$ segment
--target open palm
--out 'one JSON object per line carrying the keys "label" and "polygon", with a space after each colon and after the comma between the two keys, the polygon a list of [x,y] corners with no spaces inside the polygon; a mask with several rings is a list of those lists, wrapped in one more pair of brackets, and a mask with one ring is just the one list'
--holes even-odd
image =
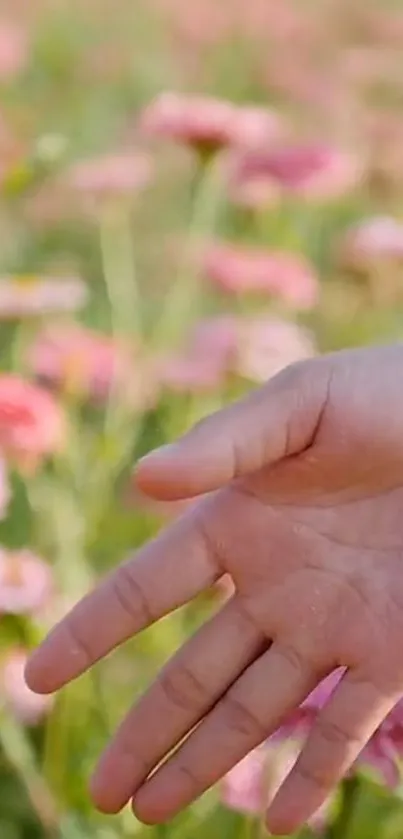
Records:
{"label": "open palm", "polygon": [[171,660],[139,703],[131,710],[104,755],[91,785],[97,806],[108,812],[118,811],[131,797],[138,818],[151,823],[167,820],[224,775],[243,756],[270,735],[327,673],[342,665],[346,673],[319,716],[300,757],[269,810],[268,821],[272,832],[289,833],[314,813],[403,693],[403,392],[399,385],[403,368],[403,347],[342,352],[290,368],[245,400],[203,421],[178,443],[149,455],[138,467],[138,481],[146,492],[164,500],[205,495],[178,520],[104,581],[58,625],[30,661],[26,675],[31,688],[41,692],[53,691],[81,673],[113,648],[192,597],[227,572],[235,583],[235,595]]}

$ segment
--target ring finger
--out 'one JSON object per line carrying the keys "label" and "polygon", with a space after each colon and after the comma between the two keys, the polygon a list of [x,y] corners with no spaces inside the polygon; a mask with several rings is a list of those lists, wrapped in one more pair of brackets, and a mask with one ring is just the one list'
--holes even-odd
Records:
{"label": "ring finger", "polygon": [[251,750],[263,741],[279,726],[285,715],[302,702],[319,681],[319,675],[311,663],[295,649],[275,641],[270,649],[253,663],[249,667],[181,747],[145,784],[134,797],[133,806],[138,817],[147,823],[163,822],[173,816],[220,779]]}
{"label": "ring finger", "polygon": [[244,610],[240,610],[238,598],[234,597],[174,656],[145,695],[126,717],[114,738],[102,757],[92,781],[92,795],[97,806],[105,812],[116,812],[122,808],[151,771],[169,751],[173,749],[210,709],[251,661],[260,653],[265,642],[263,635]]}

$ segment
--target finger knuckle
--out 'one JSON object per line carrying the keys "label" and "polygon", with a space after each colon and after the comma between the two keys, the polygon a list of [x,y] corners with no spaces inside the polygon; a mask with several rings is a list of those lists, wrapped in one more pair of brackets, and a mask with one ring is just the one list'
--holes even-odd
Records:
{"label": "finger knuckle", "polygon": [[146,778],[152,768],[152,759],[151,754],[147,756],[135,735],[135,731],[132,728],[126,729],[125,725],[120,731],[114,744],[115,755],[120,764],[126,766],[126,771],[130,772],[133,782],[133,786],[136,786]]}
{"label": "finger knuckle", "polygon": [[184,711],[193,712],[199,711],[209,704],[207,688],[201,679],[186,665],[180,664],[161,673],[159,680],[160,688],[166,700],[170,704]]}
{"label": "finger knuckle", "polygon": [[336,721],[329,718],[321,718],[319,717],[316,724],[317,728],[317,733],[324,742],[330,746],[339,746],[346,747],[350,744],[354,743],[357,739],[352,731],[351,733],[346,726]]}
{"label": "finger knuckle", "polygon": [[297,677],[303,676],[307,672],[308,668],[311,669],[311,665],[307,655],[301,652],[295,644],[287,643],[280,643],[277,648],[278,653]]}
{"label": "finger knuckle", "polygon": [[305,378],[309,372],[312,361],[302,359],[290,363],[279,372],[276,377],[276,384],[280,387],[287,389],[293,389],[298,386]]}
{"label": "finger knuckle", "polygon": [[243,634],[247,633],[255,636],[257,641],[263,644],[267,640],[262,623],[261,624],[260,616],[256,615],[256,609],[254,609],[253,602],[248,596],[238,593],[236,598],[233,602],[232,608],[233,616]]}
{"label": "finger knuckle", "polygon": [[226,726],[237,735],[245,739],[254,743],[259,742],[265,738],[267,734],[267,726],[259,719],[258,715],[247,706],[245,702],[234,695],[229,694],[223,701]]}
{"label": "finger knuckle", "polygon": [[297,764],[295,771],[297,776],[307,784],[326,794],[336,781],[339,775],[333,771],[332,765],[321,765],[309,756],[302,754]]}
{"label": "finger knuckle", "polygon": [[248,451],[247,447],[245,447],[244,440],[238,438],[236,434],[235,434],[228,438],[227,442],[229,448],[230,456],[233,466],[232,470],[233,478],[241,477],[245,474],[247,461]]}
{"label": "finger knuckle", "polygon": [[216,535],[214,531],[215,529],[212,525],[210,516],[206,515],[206,511],[200,507],[193,521],[195,531],[207,557],[209,557],[212,563],[212,568],[215,573],[218,568],[223,575],[227,571],[226,564],[226,548],[222,541]]}
{"label": "finger knuckle", "polygon": [[176,765],[175,770],[182,784],[186,787],[187,797],[191,798],[195,797],[204,786],[204,781],[200,774],[200,770],[193,769],[188,763],[183,760]]}
{"label": "finger knuckle", "polygon": [[85,634],[81,631],[78,623],[72,619],[66,618],[65,629],[68,649],[74,653],[76,657],[79,656],[82,664],[82,668],[87,668],[94,659],[94,655],[90,641],[86,638]]}
{"label": "finger knuckle", "polygon": [[129,564],[123,564],[111,579],[110,584],[112,588],[112,592],[120,610],[129,617],[130,622],[136,626],[145,626],[153,622],[153,617],[151,608],[147,597],[136,579],[130,569]]}

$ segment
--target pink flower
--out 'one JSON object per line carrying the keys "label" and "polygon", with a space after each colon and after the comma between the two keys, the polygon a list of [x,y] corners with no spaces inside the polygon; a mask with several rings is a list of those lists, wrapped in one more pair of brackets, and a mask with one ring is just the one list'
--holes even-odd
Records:
{"label": "pink flower", "polygon": [[283,194],[311,200],[327,200],[336,199],[343,196],[358,185],[363,176],[363,166],[351,155],[325,145],[301,143],[264,151],[247,152],[234,158],[230,170],[229,188],[231,197],[240,203],[251,204],[251,196],[256,196],[256,201],[266,202],[266,193],[270,202],[278,190]]}
{"label": "pink flower", "polygon": [[250,815],[259,815],[264,813],[268,800],[268,792],[265,780],[265,769],[267,762],[267,750],[261,747],[251,752],[232,769],[226,776],[222,784],[221,797],[224,804],[229,808]]}
{"label": "pink flower", "polygon": [[157,5],[159,14],[163,14],[165,24],[170,27],[171,36],[181,47],[186,57],[186,67],[189,68],[189,59],[197,59],[201,46],[217,44],[228,34],[228,8],[225,4],[219,5],[213,0],[204,0],[191,6],[183,0],[154,0],[154,5]]}
{"label": "pink flower", "polygon": [[258,382],[265,381],[293,362],[313,356],[316,350],[313,338],[308,331],[291,322],[270,316],[252,316],[246,317],[218,316],[199,321],[184,348],[173,355],[166,357],[160,362],[159,371],[160,378],[164,386],[179,393],[197,393],[217,390],[223,386],[228,376],[234,374]]}
{"label": "pink flower", "polygon": [[234,112],[234,108],[230,102],[206,97],[185,96],[174,92],[166,92],[159,95],[145,110],[140,119],[140,128],[144,134],[160,137],[191,145],[202,150],[213,152],[228,144],[231,138],[230,129]]}
{"label": "pink flower", "polygon": [[77,277],[71,277],[61,278],[28,276],[16,277],[0,278],[0,321],[25,317],[51,314],[61,312],[69,312],[78,310],[86,304],[88,297],[87,289],[82,280]]}
{"label": "pink flower", "polygon": [[285,129],[283,121],[278,113],[268,108],[253,106],[244,106],[238,108],[234,114],[231,143],[232,146],[238,146],[242,148],[249,148],[267,146],[277,141],[283,136]]}
{"label": "pink flower", "polygon": [[[281,743],[269,741],[251,752],[227,774],[221,785],[221,800],[228,808],[251,816],[262,817],[285,779],[292,769],[298,757],[300,749],[300,744],[294,740],[288,739]],[[310,826],[320,830],[326,821],[329,805],[328,800],[310,820]]]}
{"label": "pink flower", "polygon": [[395,10],[385,10],[382,6],[378,9],[374,8],[371,15],[367,16],[367,26],[370,34],[377,45],[399,49],[403,41],[403,15],[399,8]]}
{"label": "pink flower", "polygon": [[[294,3],[290,3],[286,0],[282,0],[281,4],[273,3],[267,3],[267,0],[256,0],[250,7],[242,1],[238,3],[240,15],[240,24],[243,29],[247,29],[252,38],[263,38],[265,44],[288,47],[292,43],[300,47],[307,42],[311,43],[313,38],[317,38],[316,30],[312,36],[313,17],[308,8],[301,9]],[[292,56],[289,50],[289,61]]]}
{"label": "pink flower", "polygon": [[109,154],[77,162],[71,166],[66,175],[66,182],[75,191],[96,199],[101,199],[134,194],[148,185],[151,179],[152,167],[150,158],[144,153],[136,152],[132,153]]}
{"label": "pink flower", "polygon": [[2,547],[0,551],[0,613],[17,614],[32,613],[45,606],[52,592],[53,584],[52,574],[49,566],[40,558],[27,549],[16,551],[8,551]]}
{"label": "pink flower", "polygon": [[312,337],[309,332],[293,323],[277,318],[260,316],[247,318],[240,324],[239,333],[237,367],[238,374],[256,382],[264,382],[292,363],[315,355],[315,345]]}
{"label": "pink flower", "polygon": [[[355,768],[363,765],[371,767],[387,786],[393,787],[397,786],[400,780],[398,765],[403,753],[403,701],[400,701],[377,730],[359,756]],[[275,740],[287,738],[291,735],[303,738],[311,728],[321,710],[337,687],[345,672],[343,668],[339,668],[324,680],[319,685],[293,714],[289,716],[285,723],[274,736]]]}
{"label": "pink flower", "polygon": [[39,387],[15,375],[3,373],[0,377],[0,451],[2,455],[15,461],[18,466],[23,469],[34,469],[43,457],[58,451],[64,442],[65,430],[64,416],[60,407],[50,394]]}
{"label": "pink flower", "polygon": [[375,216],[358,224],[347,233],[341,246],[341,259],[344,264],[355,269],[367,269],[382,262],[387,264],[392,263],[403,263],[403,223],[389,216]]}
{"label": "pink flower", "polygon": [[246,159],[238,154],[230,153],[227,159],[222,160],[223,177],[227,186],[229,200],[243,208],[254,211],[273,209],[280,203],[282,194],[279,185],[270,177],[261,171],[250,171],[246,164]]}
{"label": "pink flower", "polygon": [[238,318],[232,315],[219,315],[203,319],[196,324],[190,337],[189,354],[205,359],[209,359],[214,362],[219,369],[226,371],[233,365],[236,355],[238,342],[239,324]]}
{"label": "pink flower", "polygon": [[254,293],[274,295],[295,308],[307,309],[311,308],[316,304],[318,293],[318,281],[312,270],[303,258],[286,252],[260,250],[243,246],[216,243],[212,245],[205,254],[204,265],[206,276],[217,286],[230,293]]}
{"label": "pink flower", "polygon": [[26,33],[15,24],[4,21],[0,23],[0,81],[8,81],[13,79],[21,73],[25,69],[28,58],[28,45]]}
{"label": "pink flower", "polygon": [[80,397],[87,397],[101,402],[107,400],[113,389],[117,389],[120,395],[131,401],[133,407],[148,408],[155,397],[155,382],[152,373],[143,362],[135,358],[129,347],[121,345],[112,337],[72,324],[62,327],[48,327],[37,338],[30,350],[28,361],[33,372],[40,381]]}
{"label": "pink flower", "polygon": [[378,46],[372,45],[371,46],[351,47],[346,49],[341,53],[340,60],[340,72],[352,83],[367,86],[371,86],[378,83],[386,78],[389,82],[398,80],[400,75],[400,64],[398,54],[391,53],[386,49],[380,49]]}
{"label": "pink flower", "polygon": [[334,58],[331,67],[321,67],[319,73],[317,65],[310,58],[310,51],[315,48],[314,42],[311,46],[307,45],[306,50],[291,56],[289,50],[285,49],[272,52],[268,58],[265,75],[269,89],[287,101],[294,107],[303,108],[306,115],[312,115],[316,122],[318,117],[326,120],[323,124],[329,127],[344,125],[347,119],[351,118],[352,107],[355,103],[354,94],[344,77],[334,69]]}
{"label": "pink flower", "polygon": [[286,729],[289,725],[294,726],[297,717],[304,721],[309,718],[312,721],[320,710],[328,700],[338,685],[343,675],[344,671],[342,668],[338,668],[320,682],[317,686],[289,719],[285,724]]}
{"label": "pink flower", "polygon": [[219,316],[203,320],[198,323],[190,336],[188,344],[182,351],[163,358],[159,365],[159,373],[162,384],[171,390],[181,393],[194,393],[213,390],[217,390],[223,383],[234,361],[238,338],[238,326],[237,319],[231,316]]}
{"label": "pink flower", "polygon": [[140,128],[144,134],[163,138],[186,144],[193,147],[203,154],[211,154],[229,145],[244,146],[259,146],[278,138],[283,129],[280,117],[272,110],[256,107],[238,107],[231,102],[210,97],[188,96],[173,92],[165,92],[158,96],[145,110],[140,119]]}
{"label": "pink flower", "polygon": [[15,649],[8,652],[2,662],[0,672],[0,679],[1,691],[6,705],[20,722],[30,726],[38,724],[50,709],[53,700],[51,696],[38,695],[31,691],[25,682],[24,673],[28,655],[23,649]]}
{"label": "pink flower", "polygon": [[222,383],[222,371],[221,366],[217,364],[211,359],[194,358],[179,354],[164,357],[158,367],[160,380],[163,386],[174,392],[181,393],[197,393],[214,390],[218,389]]}
{"label": "pink flower", "polygon": [[[222,800],[230,808],[254,815],[262,815],[284,780],[294,766],[302,746],[321,709],[332,695],[344,673],[344,669],[340,668],[322,681],[299,708],[289,716],[281,727],[261,746],[249,754],[232,770],[227,774],[222,786]],[[371,766],[388,786],[395,787],[399,782],[398,760],[403,756],[403,702],[399,702],[362,751],[352,771],[356,771],[360,765]],[[330,801],[327,801],[314,817],[313,826],[321,827],[326,816]]]}
{"label": "pink flower", "polygon": [[363,138],[369,147],[370,153],[370,175],[376,189],[382,192],[386,186],[387,192],[399,195],[402,187],[403,177],[403,164],[401,151],[403,140],[403,120],[400,112],[385,107],[376,109],[368,114],[362,125]]}

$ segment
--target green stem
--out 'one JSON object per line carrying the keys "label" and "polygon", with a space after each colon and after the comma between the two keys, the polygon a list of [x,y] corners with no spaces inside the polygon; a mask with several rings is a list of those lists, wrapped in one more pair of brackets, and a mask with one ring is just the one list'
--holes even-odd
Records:
{"label": "green stem", "polygon": [[159,839],[169,839],[170,831],[169,825],[163,824],[159,824],[161,825],[156,826],[155,831],[158,838]]}
{"label": "green stem", "polygon": [[245,817],[245,829],[244,833],[245,835],[245,839],[262,839],[263,835],[262,827],[262,823],[259,818],[251,817]]}
{"label": "green stem", "polygon": [[[100,243],[104,280],[110,311],[113,338],[117,341],[122,337],[126,340],[134,334],[137,341],[142,334],[142,322],[141,299],[136,273],[136,263],[129,215],[127,210],[119,211],[111,209],[100,217]],[[118,372],[116,380],[112,383],[105,414],[105,435],[120,431],[119,426],[127,420],[127,410],[120,397],[121,383]]]}
{"label": "green stem", "polygon": [[142,333],[141,300],[137,277],[135,251],[131,226],[129,208],[125,207],[108,207],[100,218],[100,246],[105,287],[108,299],[114,337],[121,335],[134,335],[138,337]]}
{"label": "green stem", "polygon": [[342,797],[340,809],[338,815],[334,821],[329,827],[326,834],[326,839],[348,839],[348,835],[352,820],[354,815],[356,803],[359,794],[360,784],[359,778],[355,775],[344,779],[341,789],[341,795]]}
{"label": "green stem", "polygon": [[163,349],[175,342],[190,325],[194,317],[199,314],[200,291],[199,276],[195,247],[212,235],[223,198],[223,192],[219,178],[215,158],[207,162],[202,159],[199,163],[192,186],[192,209],[189,213],[190,219],[183,262],[179,270],[178,275],[169,292],[163,312],[155,328],[153,339],[156,346]]}
{"label": "green stem", "polygon": [[19,725],[9,716],[2,715],[0,722],[0,740],[1,746],[10,764],[15,770],[24,785],[34,809],[49,839],[54,836],[59,822],[59,816],[54,799],[37,766],[35,755],[30,743],[23,728]]}

